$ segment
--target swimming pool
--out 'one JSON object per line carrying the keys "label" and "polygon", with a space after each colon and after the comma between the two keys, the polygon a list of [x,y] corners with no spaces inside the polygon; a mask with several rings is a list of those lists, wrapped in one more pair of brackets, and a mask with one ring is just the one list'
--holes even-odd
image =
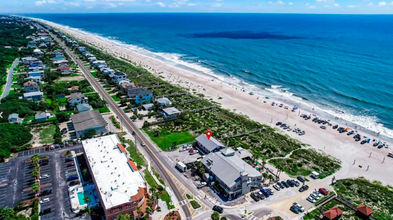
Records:
{"label": "swimming pool", "polygon": [[[81,192],[80,192],[76,195],[78,196],[79,204],[82,205],[86,204],[86,202],[84,200],[85,197],[89,197],[90,199],[90,197],[87,193]],[[91,199],[90,200],[91,202]]]}

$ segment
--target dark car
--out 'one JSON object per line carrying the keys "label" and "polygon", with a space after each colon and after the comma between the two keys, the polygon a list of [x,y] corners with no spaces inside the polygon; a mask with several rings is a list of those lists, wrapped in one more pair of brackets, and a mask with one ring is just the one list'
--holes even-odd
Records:
{"label": "dark car", "polygon": [[260,190],[263,194],[265,197],[269,197],[271,195],[270,192],[263,188],[260,189]]}
{"label": "dark car", "polygon": [[277,183],[281,189],[284,189],[285,187],[281,182],[277,182]]}
{"label": "dark car", "polygon": [[299,188],[299,192],[303,192],[309,189],[308,185],[305,185]]}
{"label": "dark car", "polygon": [[294,180],[293,181],[295,186],[298,187],[300,186],[300,183],[298,181]]}
{"label": "dark car", "polygon": [[291,187],[295,186],[294,185],[291,181],[292,180],[287,180],[286,183]]}
{"label": "dark car", "polygon": [[49,161],[49,159],[43,159],[39,160],[40,165],[42,163],[48,163]]}
{"label": "dark car", "polygon": [[291,206],[290,210],[296,214],[299,214],[299,209],[295,206]]}
{"label": "dark car", "polygon": [[52,190],[45,190],[41,192],[40,195],[41,197],[47,195],[51,194],[52,192]]}
{"label": "dark car", "polygon": [[49,162],[43,162],[38,164],[41,166],[49,165],[48,164]]}
{"label": "dark car", "polygon": [[213,211],[216,211],[220,213],[220,215],[223,211],[223,208],[219,206],[215,205],[213,207]]}
{"label": "dark car", "polygon": [[297,176],[297,178],[299,181],[303,183],[304,181],[305,183],[305,178],[302,176]]}
{"label": "dark car", "polygon": [[363,140],[362,139],[361,144],[363,144],[367,143],[367,140]]}
{"label": "dark car", "polygon": [[283,122],[278,122],[277,121],[276,126],[280,126],[282,123]]}
{"label": "dark car", "polygon": [[284,186],[285,188],[289,188],[289,186],[286,181],[281,181],[281,182]]}
{"label": "dark car", "polygon": [[51,208],[46,208],[48,209],[45,209],[40,212],[40,216],[51,213]]}
{"label": "dark car", "polygon": [[61,130],[61,134],[64,134],[68,132],[67,129],[68,128],[64,128]]}
{"label": "dark car", "polygon": [[251,193],[251,198],[255,201],[257,202],[260,201],[259,195],[258,195],[255,193]]}
{"label": "dark car", "polygon": [[74,161],[72,157],[71,158],[67,157],[65,160],[65,163],[69,162],[73,162]]}
{"label": "dark car", "polygon": [[331,128],[336,129],[338,128],[338,125],[335,125]]}
{"label": "dark car", "polygon": [[71,181],[69,184],[69,186],[74,186],[80,183],[80,181],[76,180],[75,181]]}
{"label": "dark car", "polygon": [[78,175],[72,175],[68,177],[67,176],[67,181],[75,180],[78,179]]}
{"label": "dark car", "polygon": [[75,164],[73,162],[66,165],[68,167],[75,166]]}

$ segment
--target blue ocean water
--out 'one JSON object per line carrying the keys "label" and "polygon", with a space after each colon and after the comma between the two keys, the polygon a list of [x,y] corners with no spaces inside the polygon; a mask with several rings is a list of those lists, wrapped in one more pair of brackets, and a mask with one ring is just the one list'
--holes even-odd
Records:
{"label": "blue ocean water", "polygon": [[296,102],[302,107],[314,108],[316,110],[357,123],[376,132],[393,137],[393,15],[317,15],[295,14],[231,14],[139,13],[137,14],[43,14],[27,15],[76,28],[146,49],[153,55],[171,64],[215,75],[228,82],[235,83],[262,94],[279,97]]}

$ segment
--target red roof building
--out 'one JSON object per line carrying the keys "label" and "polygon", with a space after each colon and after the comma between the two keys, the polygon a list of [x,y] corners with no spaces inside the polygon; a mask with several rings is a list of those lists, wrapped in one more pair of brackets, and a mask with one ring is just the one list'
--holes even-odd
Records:
{"label": "red roof building", "polygon": [[325,219],[334,220],[332,219],[337,219],[342,215],[343,211],[337,207],[334,207],[324,212],[323,215]]}
{"label": "red roof building", "polygon": [[373,210],[363,204],[361,206],[360,204],[357,208],[357,211],[361,213],[366,216],[370,216],[373,212]]}

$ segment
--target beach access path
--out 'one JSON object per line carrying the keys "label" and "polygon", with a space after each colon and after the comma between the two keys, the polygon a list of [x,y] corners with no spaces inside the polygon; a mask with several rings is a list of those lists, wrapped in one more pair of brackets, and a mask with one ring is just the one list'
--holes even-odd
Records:
{"label": "beach access path", "polygon": [[8,96],[10,91],[13,80],[13,73],[15,68],[18,64],[19,62],[19,58],[16,58],[12,64],[11,68],[9,69],[8,74],[6,81],[6,84],[3,93],[1,95],[0,100]]}

